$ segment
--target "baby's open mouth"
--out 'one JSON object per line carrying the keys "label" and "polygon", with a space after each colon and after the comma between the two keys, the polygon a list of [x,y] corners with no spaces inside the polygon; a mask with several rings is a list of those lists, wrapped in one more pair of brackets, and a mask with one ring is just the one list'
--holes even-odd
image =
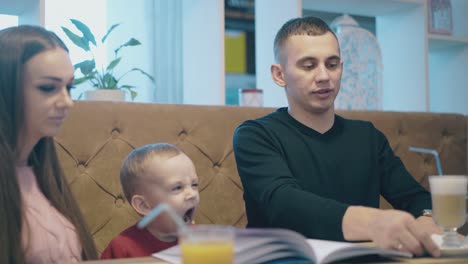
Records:
{"label": "baby's open mouth", "polygon": [[195,207],[188,209],[183,216],[183,219],[186,224],[191,224],[194,216],[195,211]]}

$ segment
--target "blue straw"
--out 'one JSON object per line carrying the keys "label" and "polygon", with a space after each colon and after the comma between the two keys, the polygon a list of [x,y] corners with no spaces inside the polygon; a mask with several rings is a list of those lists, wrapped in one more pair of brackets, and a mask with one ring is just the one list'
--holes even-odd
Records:
{"label": "blue straw", "polygon": [[411,147],[410,145],[409,149],[410,151],[419,152],[421,153],[430,154],[434,156],[436,163],[436,165],[438,172],[439,175],[443,175],[442,170],[441,163],[439,157],[439,155],[437,151],[433,149],[428,149],[416,147]]}
{"label": "blue straw", "polygon": [[148,224],[156,218],[164,211],[168,212],[169,215],[173,221],[177,224],[179,232],[184,231],[187,227],[186,225],[180,216],[174,211],[172,207],[165,203],[162,203],[155,207],[137,223],[137,228],[141,229],[145,228]]}

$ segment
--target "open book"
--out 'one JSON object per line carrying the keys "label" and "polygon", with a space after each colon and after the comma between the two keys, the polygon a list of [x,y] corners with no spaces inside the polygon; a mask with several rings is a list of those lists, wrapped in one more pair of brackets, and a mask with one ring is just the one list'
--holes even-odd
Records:
{"label": "open book", "polygon": [[[273,262],[281,260],[303,260],[309,263],[323,264],[354,257],[370,255],[379,255],[385,257],[413,257],[410,253],[393,250],[386,250],[359,244],[344,242],[339,242],[324,240],[308,239],[296,232],[284,229],[262,229],[251,228],[247,229],[236,229],[235,246],[234,251],[236,264],[253,264],[258,263]],[[153,254],[153,256],[167,262],[177,264],[182,262],[180,250],[179,246],[175,246],[163,251]]]}

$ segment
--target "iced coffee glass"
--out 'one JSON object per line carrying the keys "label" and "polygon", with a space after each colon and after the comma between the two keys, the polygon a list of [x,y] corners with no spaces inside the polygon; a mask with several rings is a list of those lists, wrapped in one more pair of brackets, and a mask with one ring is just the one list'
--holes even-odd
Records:
{"label": "iced coffee glass", "polygon": [[443,175],[441,176],[430,176],[429,180],[432,202],[433,217],[437,225],[439,225],[444,231],[442,238],[443,240],[442,247],[459,247],[462,245],[462,241],[458,238],[457,229],[463,225],[466,221],[466,201],[468,177],[461,175]]}

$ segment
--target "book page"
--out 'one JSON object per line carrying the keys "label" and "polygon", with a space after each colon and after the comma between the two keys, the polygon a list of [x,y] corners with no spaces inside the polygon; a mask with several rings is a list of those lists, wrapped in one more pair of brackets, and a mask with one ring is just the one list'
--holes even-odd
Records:
{"label": "book page", "polygon": [[[343,259],[359,256],[372,255],[378,255],[390,257],[411,257],[411,254],[394,250],[385,250],[360,244],[345,242],[340,242],[324,240],[308,239],[296,232],[284,229],[260,229],[252,228],[250,229],[236,229],[234,249],[234,262],[237,264],[247,264],[267,262],[286,258],[300,260],[306,260],[311,263],[324,264]],[[153,254],[153,256],[168,262],[177,264],[182,262],[181,252],[179,246],[175,246],[158,253]]]}
{"label": "book page", "polygon": [[[234,252],[235,264],[250,263],[248,264],[265,262],[285,258],[304,259],[315,263],[315,256],[311,248],[307,243],[305,237],[293,231],[282,229],[258,229],[252,228],[250,229],[237,229],[235,239]],[[179,246],[175,246],[158,253],[153,254],[153,256],[171,263],[181,263],[181,254]]]}
{"label": "book page", "polygon": [[316,258],[312,249],[306,241],[305,237],[298,233],[293,231],[284,229],[265,228],[261,229],[252,228],[248,229],[242,229],[238,232],[236,232],[236,250],[244,244],[251,243],[255,244],[255,246],[251,246],[251,249],[256,250],[260,249],[270,248],[272,253],[274,248],[276,252],[281,247],[284,251],[288,251],[290,256],[302,258],[316,262],[315,261]]}
{"label": "book page", "polygon": [[388,257],[404,257],[408,258],[412,257],[412,254],[400,251],[394,250],[387,250],[355,243],[331,241],[325,240],[307,239],[307,243],[313,248],[317,259],[317,264],[324,264],[339,260],[360,256],[371,255],[378,255]]}
{"label": "book page", "polygon": [[178,245],[172,247],[157,253],[152,254],[153,257],[158,258],[166,262],[174,264],[181,264],[182,262],[182,258],[180,248]]}

